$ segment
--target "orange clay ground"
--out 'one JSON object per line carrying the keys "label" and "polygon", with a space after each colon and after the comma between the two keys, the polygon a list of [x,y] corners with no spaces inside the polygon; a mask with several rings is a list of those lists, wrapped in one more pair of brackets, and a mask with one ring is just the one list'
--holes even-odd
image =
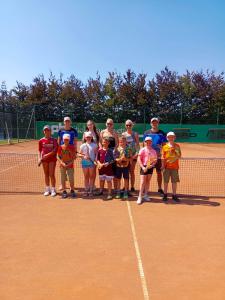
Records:
{"label": "orange clay ground", "polygon": [[[61,200],[59,196],[53,199],[37,193],[0,193],[0,300],[61,300],[106,299],[137,300],[141,299],[162,300],[176,299],[181,300],[225,300],[225,197],[188,197],[180,204],[175,205],[171,201],[166,206],[155,192],[152,202],[137,206],[134,196],[128,203],[116,199],[107,202],[100,199],[86,199],[82,198]],[[225,144],[181,144],[183,157],[225,157]],[[0,153],[7,152],[36,153],[37,141],[8,146],[0,146]],[[19,170],[14,169],[14,176],[20,176],[24,171],[22,166]],[[198,179],[190,177],[185,179],[190,184]],[[144,270],[144,275],[139,272],[140,263]],[[7,168],[0,165],[0,172]],[[137,247],[140,252],[141,257],[138,256]],[[148,291],[143,294],[143,287]],[[78,175],[82,181],[81,171]]]}

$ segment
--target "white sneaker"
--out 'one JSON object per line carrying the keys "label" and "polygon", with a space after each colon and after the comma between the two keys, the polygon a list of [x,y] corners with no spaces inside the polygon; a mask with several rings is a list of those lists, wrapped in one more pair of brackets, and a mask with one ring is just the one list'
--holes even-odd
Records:
{"label": "white sneaker", "polygon": [[143,197],[143,198],[146,202],[150,202],[151,201],[148,195],[146,193]]}
{"label": "white sneaker", "polygon": [[52,188],[51,192],[51,196],[54,197],[57,195],[55,188]]}
{"label": "white sneaker", "polygon": [[48,187],[45,189],[44,196],[49,196],[50,194],[50,189]]}
{"label": "white sneaker", "polygon": [[142,198],[140,197],[138,197],[137,204],[139,204],[139,206],[142,202]]}

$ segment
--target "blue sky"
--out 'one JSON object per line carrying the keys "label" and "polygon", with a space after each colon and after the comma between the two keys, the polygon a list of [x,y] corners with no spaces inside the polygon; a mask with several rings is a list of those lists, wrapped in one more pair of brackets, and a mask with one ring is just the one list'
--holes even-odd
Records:
{"label": "blue sky", "polygon": [[0,30],[1,37],[0,50],[0,82],[5,80],[8,88],[12,88],[17,80],[26,84],[30,84],[35,76],[42,73],[47,77],[51,70],[57,77],[61,72],[66,79],[70,74],[74,74],[84,82],[90,77],[95,77],[97,70],[104,80],[108,71],[116,71],[123,74],[129,67],[136,72],[145,72],[151,78],[166,66],[181,74],[187,70],[213,70],[218,73],[225,70],[225,1],[221,0],[130,0],[110,1],[92,0],[47,0],[43,1],[23,0],[0,0],[1,7]]}

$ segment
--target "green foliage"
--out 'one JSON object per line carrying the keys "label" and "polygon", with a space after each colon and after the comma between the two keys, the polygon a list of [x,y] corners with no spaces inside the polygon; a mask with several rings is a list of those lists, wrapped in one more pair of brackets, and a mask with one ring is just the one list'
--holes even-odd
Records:
{"label": "green foliage", "polygon": [[166,67],[161,72],[156,74],[152,79],[147,81],[147,75],[143,73],[137,74],[133,71],[129,69],[122,75],[111,71],[103,82],[98,72],[95,78],[89,78],[84,85],[74,74],[65,80],[61,73],[58,79],[51,72],[47,80],[42,73],[34,78],[31,84],[27,86],[20,82],[11,90],[7,90],[5,82],[2,82],[0,90],[0,111],[18,112],[22,115],[31,110],[35,105],[36,117],[37,120],[46,120],[61,121],[65,115],[69,115],[74,121],[81,122],[90,119],[100,122],[104,122],[109,117],[113,118],[115,122],[122,122],[127,119],[131,119],[136,122],[143,122],[146,115],[146,121],[153,116],[157,116],[165,123],[217,123],[225,124],[225,82],[223,73],[217,75],[213,72],[187,72],[182,75],[180,75]]}

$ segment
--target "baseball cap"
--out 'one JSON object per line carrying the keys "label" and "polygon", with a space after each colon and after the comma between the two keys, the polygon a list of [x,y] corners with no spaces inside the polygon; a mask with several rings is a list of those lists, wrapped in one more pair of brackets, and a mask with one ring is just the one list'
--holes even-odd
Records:
{"label": "baseball cap", "polygon": [[149,140],[152,141],[152,138],[151,137],[147,136],[144,141],[145,141],[145,142]]}
{"label": "baseball cap", "polygon": [[159,119],[157,117],[153,117],[151,120],[151,122],[155,121],[159,122]]}
{"label": "baseball cap", "polygon": [[63,140],[68,139],[70,139],[70,135],[68,134],[64,134],[63,136]]}
{"label": "baseball cap", "polygon": [[51,130],[49,125],[45,125],[43,128],[43,131],[47,129],[50,130]]}
{"label": "baseball cap", "polygon": [[85,137],[93,137],[92,133],[89,131],[87,132],[85,132]]}
{"label": "baseball cap", "polygon": [[68,117],[64,117],[64,121],[71,121],[70,117],[66,116]]}
{"label": "baseball cap", "polygon": [[169,136],[175,136],[175,133],[171,131],[172,132],[168,132],[167,134],[167,138]]}

